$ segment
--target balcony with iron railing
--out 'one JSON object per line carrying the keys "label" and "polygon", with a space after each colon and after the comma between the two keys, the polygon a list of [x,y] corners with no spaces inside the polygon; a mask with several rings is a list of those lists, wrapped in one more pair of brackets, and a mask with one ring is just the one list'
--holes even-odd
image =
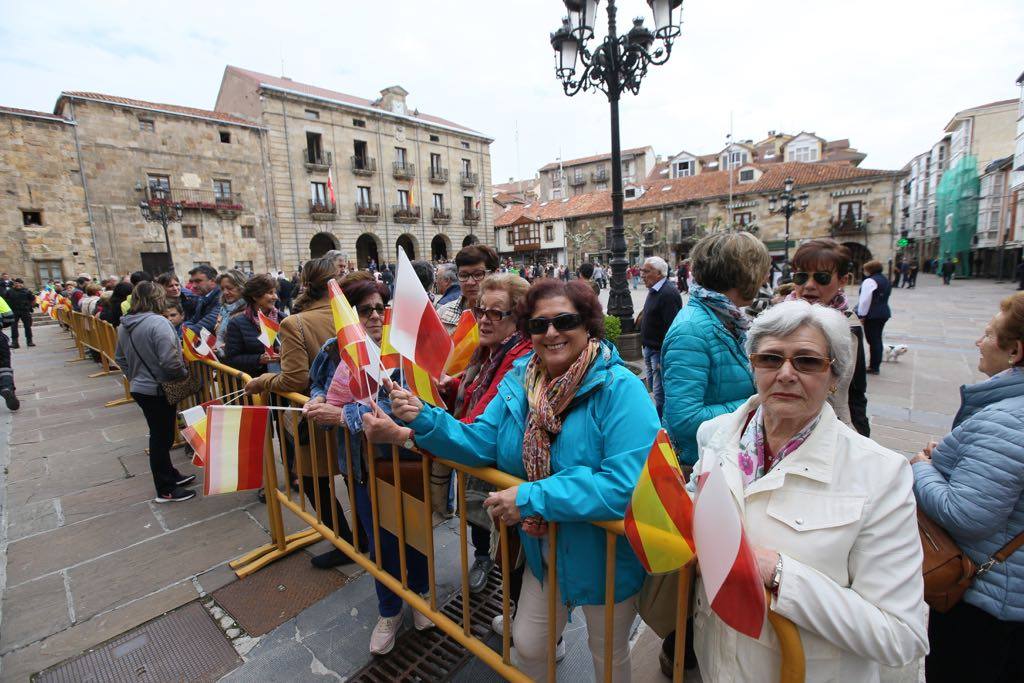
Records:
{"label": "balcony with iron railing", "polygon": [[309,200],[309,207],[310,219],[317,221],[333,221],[337,219],[337,211],[336,204],[328,200],[322,202],[319,201]]}
{"label": "balcony with iron railing", "polygon": [[420,207],[404,205],[392,205],[392,215],[395,222],[402,223],[414,223],[418,221],[421,214]]}
{"label": "balcony with iron railing", "polygon": [[463,223],[466,225],[474,225],[480,222],[481,216],[480,210],[476,209],[463,209]]}
{"label": "balcony with iron railing", "polygon": [[429,179],[431,183],[442,184],[447,183],[449,178],[449,170],[445,168],[430,166],[429,169]]}
{"label": "balcony with iron railing", "polygon": [[607,169],[599,169],[592,172],[591,177],[592,182],[607,182],[610,176]]}
{"label": "balcony with iron railing", "polygon": [[380,205],[376,203],[358,202],[355,205],[355,211],[357,220],[364,222],[375,222],[379,220],[380,214]]}
{"label": "balcony with iron railing", "polygon": [[351,169],[354,175],[372,176],[377,170],[376,161],[374,158],[358,156],[351,156]]}
{"label": "balcony with iron railing", "polygon": [[866,213],[859,219],[854,213],[848,213],[841,217],[834,216],[830,217],[829,221],[833,234],[850,234],[865,233],[872,218]]}
{"label": "balcony with iron railing", "polygon": [[393,177],[400,179],[406,179],[415,177],[415,168],[413,164],[400,162],[393,162]]}
{"label": "balcony with iron railing", "polygon": [[586,184],[587,180],[586,176],[582,173],[577,173],[569,176],[568,182],[569,186],[575,187],[582,186]]}
{"label": "balcony with iron railing", "polygon": [[312,150],[307,148],[304,151],[305,168],[310,172],[324,172],[328,171],[332,164],[333,160],[331,152],[324,152],[320,150]]}
{"label": "balcony with iron railing", "polygon": [[448,208],[440,208],[434,207],[432,210],[432,223],[437,224],[448,224],[451,219],[451,210]]}
{"label": "balcony with iron railing", "polygon": [[464,171],[460,173],[460,180],[462,187],[475,187],[479,181],[479,174],[475,172],[470,172]]}
{"label": "balcony with iron railing", "polygon": [[236,193],[227,193],[211,190],[180,188],[182,189],[161,190],[150,187],[147,191],[147,200],[151,206],[158,206],[162,204],[180,204],[183,209],[189,210],[212,211],[220,213],[240,213],[245,209],[241,199],[241,195]]}

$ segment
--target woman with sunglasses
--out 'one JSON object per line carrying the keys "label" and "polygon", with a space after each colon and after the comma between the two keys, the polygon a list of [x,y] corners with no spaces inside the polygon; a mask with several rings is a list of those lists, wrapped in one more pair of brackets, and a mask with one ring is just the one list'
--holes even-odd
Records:
{"label": "woman with sunglasses", "polygon": [[[512,629],[519,668],[531,679],[544,680],[546,669],[546,642],[551,628],[561,633],[571,606],[581,606],[588,625],[589,640],[597,681],[603,678],[606,531],[588,522],[622,518],[636,479],[660,427],[656,412],[642,382],[625,367],[614,346],[604,340],[604,319],[599,300],[585,283],[542,279],[533,285],[517,311],[521,331],[529,336],[535,354],[517,361],[499,384],[497,395],[471,424],[463,423],[442,410],[425,405],[409,392],[398,388],[391,392],[394,415],[407,423],[403,436],[426,450],[471,466],[493,467],[525,480],[521,485],[492,493],[485,502],[492,517],[510,525],[518,525],[527,566]],[[636,613],[635,597],[646,575],[629,546],[620,540],[615,555],[613,681],[629,681],[629,628]],[[368,414],[363,419],[372,438],[390,440],[393,422]],[[547,556],[548,522],[558,522],[556,557]],[[558,572],[557,587],[544,582],[546,563],[555,561]],[[556,623],[547,620],[547,594],[556,590]]]}
{"label": "woman with sunglasses", "polygon": [[[698,432],[699,459],[690,482],[691,494],[698,476],[718,467],[740,512],[764,587],[771,592],[771,609],[796,624],[806,658],[806,681],[879,681],[880,666],[902,666],[920,658],[928,650],[921,570],[922,552],[917,527],[912,472],[906,458],[865,438],[838,420],[827,399],[852,361],[848,323],[838,311],[800,301],[786,301],[759,315],[748,331],[746,345],[758,392],[736,410],[705,423]],[[753,680],[778,666],[778,639],[766,625],[758,642],[739,636],[712,611],[702,586],[696,587],[693,622],[696,653],[704,680]]]}
{"label": "woman with sunglasses", "polygon": [[866,393],[867,383],[864,350],[864,331],[859,320],[850,307],[843,288],[850,283],[852,268],[852,258],[847,248],[831,239],[816,239],[805,242],[797,249],[792,258],[794,291],[788,296],[788,300],[802,299],[812,304],[819,304],[835,309],[846,317],[850,331],[853,360],[837,384],[837,391],[829,396],[829,402],[839,419],[865,436],[870,436],[870,426],[866,411],[867,400]]}

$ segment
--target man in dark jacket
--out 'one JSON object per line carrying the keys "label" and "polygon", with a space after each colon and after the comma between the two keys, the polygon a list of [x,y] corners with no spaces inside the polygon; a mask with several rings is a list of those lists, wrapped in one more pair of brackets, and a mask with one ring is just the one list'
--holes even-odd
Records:
{"label": "man in dark jacket", "polygon": [[668,278],[668,265],[664,259],[655,256],[646,259],[641,270],[641,276],[649,291],[641,316],[640,325],[642,349],[648,386],[653,395],[659,417],[662,415],[665,398],[662,378],[661,349],[664,338],[671,324],[682,306],[681,296],[677,288]]}
{"label": "man in dark jacket", "polygon": [[278,299],[275,305],[281,311],[290,311],[294,295],[294,287],[290,281],[284,277],[283,273],[278,270],[277,281],[277,293]]}
{"label": "man in dark jacket", "polygon": [[863,269],[865,278],[862,282],[857,307],[857,314],[863,325],[865,338],[869,347],[869,366],[866,373],[875,375],[879,374],[883,353],[883,332],[885,324],[891,316],[891,310],[888,303],[892,287],[889,281],[882,272],[883,265],[875,259],[864,264]]}
{"label": "man in dark jacket", "polygon": [[198,333],[196,326],[211,311],[220,305],[220,289],[217,283],[218,272],[210,265],[202,264],[189,271],[190,278],[189,282],[191,291],[199,297],[192,316],[187,320],[186,325]]}
{"label": "man in dark jacket", "polygon": [[14,316],[11,325],[11,348],[16,349],[20,348],[19,341],[18,322],[22,323],[28,347],[34,347],[32,328],[32,312],[36,305],[36,295],[32,291],[25,287],[22,278],[16,278],[12,286],[7,292],[6,300]]}

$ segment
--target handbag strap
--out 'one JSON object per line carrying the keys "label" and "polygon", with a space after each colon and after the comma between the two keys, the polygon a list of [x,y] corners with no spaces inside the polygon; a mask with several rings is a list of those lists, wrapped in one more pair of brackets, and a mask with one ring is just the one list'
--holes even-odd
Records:
{"label": "handbag strap", "polygon": [[129,341],[137,358],[141,361],[143,365],[153,378],[153,380],[159,384],[161,381],[152,370],[142,355],[138,352],[133,340],[131,330],[126,330]]}
{"label": "handbag strap", "polygon": [[1024,545],[1024,531],[1021,531],[1006,544],[990,556],[978,569],[976,573],[979,576],[989,571],[996,564],[1003,564],[1010,556]]}

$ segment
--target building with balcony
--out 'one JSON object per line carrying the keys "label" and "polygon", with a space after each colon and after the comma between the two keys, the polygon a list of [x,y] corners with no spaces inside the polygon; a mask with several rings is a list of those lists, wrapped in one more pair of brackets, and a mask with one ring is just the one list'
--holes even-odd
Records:
{"label": "building with balcony", "polygon": [[[302,261],[335,248],[348,253],[351,262],[364,266],[371,257],[379,264],[394,260],[399,244],[415,258],[450,257],[466,243],[493,240],[489,137],[457,123],[418,111],[407,103],[408,92],[399,86],[385,87],[377,98],[367,99],[280,77],[228,66],[225,70],[217,100],[216,111],[261,125],[268,133],[267,151],[272,200],[277,210],[283,264],[290,270]],[[305,211],[311,201],[319,207],[330,171],[336,203],[328,213]]]}
{"label": "building with balcony", "polygon": [[[559,200],[571,196],[610,189],[611,183],[610,153],[574,159],[557,161],[547,164],[539,170],[539,201]],[[624,186],[642,181],[653,168],[656,162],[655,153],[651,146],[622,150],[622,171]]]}
{"label": "building with balcony", "polygon": [[1024,72],[1015,80],[1019,91],[1017,110],[1016,131],[1012,170],[1010,176],[1010,205],[1011,209],[1010,226],[1006,235],[1005,247],[1013,256],[1011,265],[1015,267],[1021,260],[1021,249],[1024,245]]}

